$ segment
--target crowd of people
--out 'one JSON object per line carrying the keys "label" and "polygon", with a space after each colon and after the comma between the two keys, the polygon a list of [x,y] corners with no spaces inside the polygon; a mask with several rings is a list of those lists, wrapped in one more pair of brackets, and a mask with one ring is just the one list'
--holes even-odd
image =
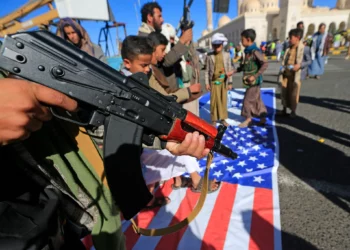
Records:
{"label": "crowd of people", "polygon": [[[81,239],[91,233],[95,249],[125,249],[125,238],[121,229],[120,212],[115,205],[104,176],[103,169],[97,167],[92,159],[92,154],[101,159],[99,153],[103,145],[104,126],[88,131],[52,117],[47,106],[56,106],[71,112],[78,111],[77,102],[69,97],[39,84],[19,79],[7,72],[3,72],[0,95],[0,157],[3,169],[0,184],[4,192],[0,192],[0,222],[1,228],[0,249],[84,249]],[[199,116],[198,98],[202,95],[199,62],[193,43],[193,29],[182,30],[181,37],[177,37],[173,25],[164,22],[161,6],[156,2],[145,3],[141,10],[142,22],[137,35],[129,35],[123,42],[121,52],[124,67],[119,71],[126,77],[141,72],[149,77],[149,86],[164,95],[176,96],[176,101],[186,109]],[[232,89],[233,75],[242,72],[242,84],[246,89],[241,114],[245,120],[238,126],[242,128],[253,125],[253,118],[259,118],[258,126],[264,126],[267,118],[267,110],[261,98],[260,88],[263,82],[263,74],[268,67],[263,51],[255,44],[256,30],[248,29],[241,32],[241,44],[234,46],[223,34],[217,33],[212,36],[213,52],[206,57],[205,82],[206,89],[210,92],[210,110],[212,126],[220,124],[228,127],[227,92]],[[145,181],[150,192],[154,194],[155,187],[164,181],[174,179],[172,189],[189,188],[194,192],[202,192],[203,182],[197,160],[208,155],[209,149],[205,148],[205,138],[197,132],[188,134],[183,142],[165,142],[157,138],[152,146],[143,145],[141,160]],[[279,115],[287,115],[287,108],[291,109],[291,117],[295,117],[302,79],[312,76],[319,78],[324,72],[325,59],[329,50],[329,37],[325,33],[325,25],[321,24],[318,31],[312,38],[312,44],[303,38],[303,27],[298,24],[298,28],[290,31],[288,44],[277,43],[273,48],[283,63],[280,77],[283,109]],[[69,18],[64,18],[58,23],[56,35],[105,63],[107,61],[100,47],[92,42],[86,30],[77,22]],[[172,201],[167,197],[154,197],[144,209],[150,209],[166,205]],[[208,193],[216,192],[222,184],[213,178],[208,188]],[[124,167],[127,162],[118,162],[116,167]],[[190,178],[183,177],[183,173],[189,173]],[[229,51],[224,50],[229,45]]]}

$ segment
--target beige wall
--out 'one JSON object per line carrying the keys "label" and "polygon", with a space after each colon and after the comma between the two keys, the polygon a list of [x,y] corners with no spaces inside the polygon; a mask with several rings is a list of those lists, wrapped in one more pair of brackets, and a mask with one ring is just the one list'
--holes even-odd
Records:
{"label": "beige wall", "polygon": [[257,15],[245,13],[246,18],[246,22],[245,29],[253,29],[257,32],[256,33],[257,36],[255,41],[258,46],[260,45],[262,41],[266,41],[268,38],[268,32],[267,34],[268,28],[267,15],[262,13],[262,14]]}
{"label": "beige wall", "polygon": [[[199,47],[211,47],[211,37],[218,32],[225,34],[229,41],[238,44],[240,41],[240,34],[244,29],[251,28],[255,29],[257,34],[256,42],[259,46],[262,41],[266,41],[270,39],[274,39],[274,28],[277,32],[277,38],[284,41],[288,34],[289,30],[296,27],[297,22],[304,21],[305,29],[304,35],[307,35],[308,26],[312,23],[315,27],[314,31],[316,32],[319,26],[323,21],[327,26],[327,32],[331,23],[334,23],[337,30],[343,21],[345,24],[345,28],[350,26],[350,9],[346,10],[330,10],[326,8],[303,8],[304,0],[280,0],[280,6],[281,8],[279,12],[263,13],[246,13],[234,19],[227,24],[198,39]],[[305,0],[308,4],[312,4],[310,0]]]}
{"label": "beige wall", "polygon": [[320,13],[314,12],[315,13],[305,12],[303,13],[301,19],[303,20],[305,27],[305,36],[308,31],[308,28],[310,24],[314,24],[315,26],[315,31],[317,31],[318,27],[321,23],[325,23],[327,27],[326,26],[326,31],[328,31],[330,24],[334,22],[336,29],[339,29],[340,24],[344,21],[346,28],[348,24],[348,20],[350,11],[348,10],[332,10],[334,11],[325,12],[320,15]]}
{"label": "beige wall", "polygon": [[240,40],[240,34],[245,28],[245,20],[244,16],[241,16],[236,18],[227,24],[202,37],[198,39],[198,43],[200,47],[207,47],[211,48],[211,37],[216,33],[222,33],[228,38],[229,42],[233,42],[236,44],[238,44]]}

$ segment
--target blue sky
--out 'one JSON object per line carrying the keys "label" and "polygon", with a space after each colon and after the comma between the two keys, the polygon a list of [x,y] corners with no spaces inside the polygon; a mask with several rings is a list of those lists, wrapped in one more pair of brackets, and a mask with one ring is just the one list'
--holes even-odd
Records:
{"label": "blue sky", "polygon": [[[135,34],[141,21],[140,10],[138,3],[139,1],[141,5],[151,0],[109,0],[112,10],[117,21],[126,23],[127,31],[128,35]],[[183,0],[158,0],[158,3],[162,6],[165,22],[170,23],[176,27],[182,14]],[[205,0],[194,0],[191,10],[191,18],[195,21],[194,34],[195,41],[201,36],[201,32],[206,28],[206,13]],[[100,29],[104,26],[104,22],[88,21],[83,21],[82,24],[86,29],[88,31],[93,42],[97,43]],[[13,0],[9,1],[6,1],[6,4],[2,4],[0,10],[0,17],[1,17],[11,12],[27,2],[29,0]],[[229,13],[227,14],[231,19],[237,15],[237,0],[230,0]],[[314,0],[314,5],[323,6],[335,7],[337,0]],[[45,12],[48,8],[44,7],[25,18],[24,21],[35,15]],[[223,14],[213,13],[213,22],[215,27],[216,27],[218,20]],[[112,28],[112,39],[116,39],[116,30]],[[123,32],[120,27],[119,33],[123,39]],[[136,18],[135,3],[137,10],[137,16]]]}

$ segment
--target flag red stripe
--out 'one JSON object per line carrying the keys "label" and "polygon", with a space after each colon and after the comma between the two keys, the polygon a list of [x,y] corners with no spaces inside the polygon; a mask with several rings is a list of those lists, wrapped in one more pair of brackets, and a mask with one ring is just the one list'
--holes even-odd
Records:
{"label": "flag red stripe", "polygon": [[[169,225],[170,226],[175,224],[181,221],[187,217],[193,209],[195,206],[198,200],[200,195],[199,193],[195,193],[190,190],[188,187],[185,198],[182,200],[180,205],[172,220]],[[188,226],[185,226],[185,227],[175,233],[163,236],[155,249],[158,250],[162,250],[166,249],[171,250],[173,249],[176,250],[179,243]]]}
{"label": "flag red stripe", "polygon": [[237,185],[223,183],[220,192],[217,197],[216,202],[210,217],[202,242],[201,250],[223,249],[224,247],[226,237],[232,211],[237,189]]}
{"label": "flag red stripe", "polygon": [[274,249],[274,237],[273,214],[273,194],[272,190],[260,188],[255,189],[253,210],[251,227],[250,234],[249,250],[269,250]]}
{"label": "flag red stripe", "polygon": [[[150,224],[152,220],[156,215],[160,209],[160,207],[154,208],[156,209],[141,212],[134,218],[137,225],[142,228],[147,228]],[[126,240],[126,248],[128,249],[132,249],[137,242],[140,236],[134,232],[134,231],[131,224],[125,232]],[[168,180],[162,187],[157,190],[155,196],[158,197],[165,196],[169,196],[172,191],[171,185],[173,182],[172,180]],[[133,197],[136,198],[138,197]]]}
{"label": "flag red stripe", "polygon": [[84,245],[86,250],[90,250],[92,248],[93,244],[92,235],[91,234],[87,235],[84,239],[83,237],[82,242]]}

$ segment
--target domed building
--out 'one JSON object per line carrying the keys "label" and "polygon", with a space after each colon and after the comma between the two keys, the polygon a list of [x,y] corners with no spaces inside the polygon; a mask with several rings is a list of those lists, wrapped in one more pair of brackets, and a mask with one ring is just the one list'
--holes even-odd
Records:
{"label": "domed building", "polygon": [[208,34],[209,33],[208,30],[203,30],[202,32],[202,36],[204,36]]}
{"label": "domed building", "polygon": [[259,0],[247,0],[244,6],[244,12],[247,13],[253,13],[260,12],[261,10],[261,4]]}
{"label": "domed building", "polygon": [[279,9],[278,2],[280,1],[276,0],[260,0],[261,8],[263,12],[265,12],[274,11]]}
{"label": "domed building", "polygon": [[248,28],[255,29],[257,34],[256,41],[258,45],[262,42],[278,39],[284,41],[288,35],[288,33],[291,29],[296,28],[296,24],[300,21],[304,21],[305,30],[304,35],[310,35],[317,31],[318,25],[325,22],[327,31],[333,33],[341,29],[350,28],[350,0],[337,0],[336,8],[332,9],[328,7],[313,7],[313,0],[237,0],[237,4],[238,16],[233,18],[226,16],[221,17],[218,23],[217,29],[211,31],[207,33],[203,32],[201,37],[198,41],[199,46],[210,47],[210,39],[214,33],[219,32],[225,34],[229,41],[239,45],[241,36],[240,35],[243,30]]}
{"label": "domed building", "polygon": [[222,27],[230,22],[232,20],[227,16],[225,15],[219,19],[218,26],[219,28]]}
{"label": "domed building", "polygon": [[338,0],[336,6],[337,9],[349,9],[350,7],[350,0]]}

